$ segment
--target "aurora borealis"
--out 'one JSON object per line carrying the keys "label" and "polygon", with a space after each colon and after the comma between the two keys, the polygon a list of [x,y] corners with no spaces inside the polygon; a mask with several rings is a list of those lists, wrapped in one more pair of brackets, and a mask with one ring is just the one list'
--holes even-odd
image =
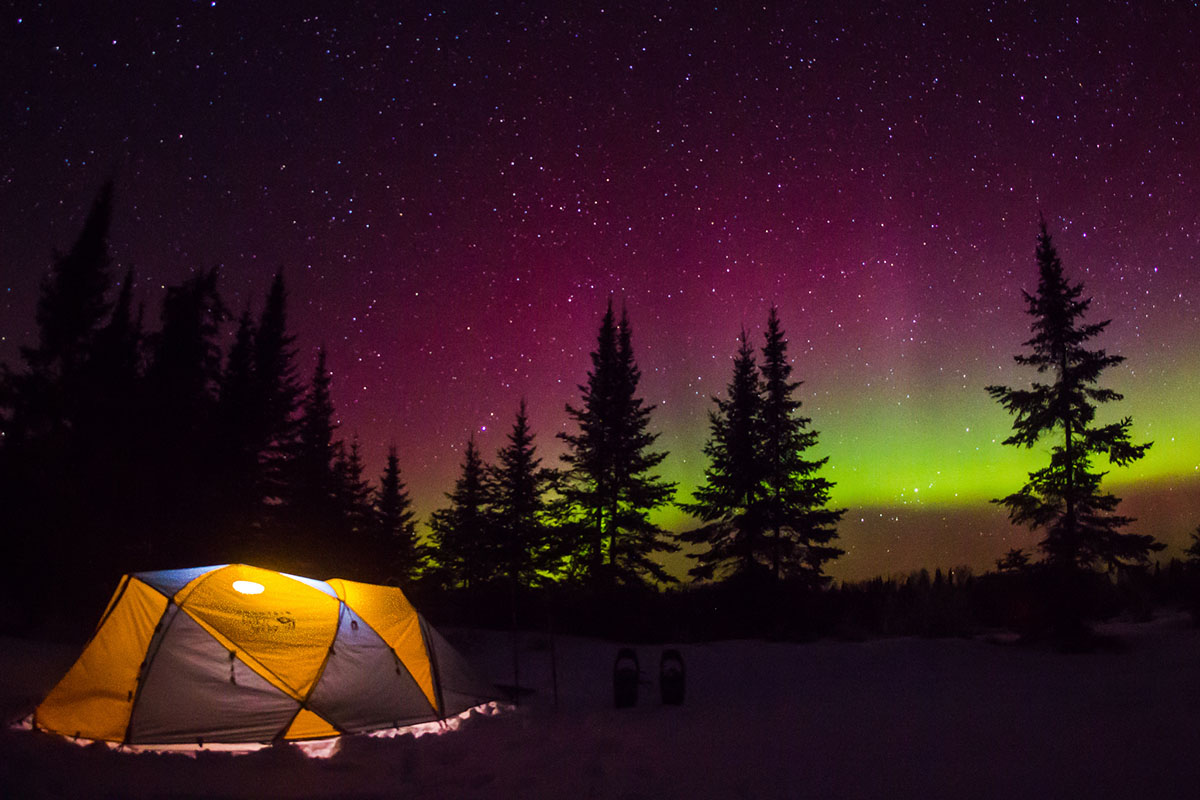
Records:
{"label": "aurora borealis", "polygon": [[15,364],[18,346],[34,341],[37,286],[54,250],[68,248],[101,181],[115,176],[114,278],[132,265],[152,329],[164,287],[217,264],[230,311],[259,310],[272,274],[285,270],[301,377],[310,377],[318,345],[327,347],[341,437],[359,436],[374,479],[393,441],[421,517],[444,502],[471,434],[489,458],[502,443],[523,396],[546,464],[552,464],[608,298],[628,308],[639,366],[668,476],[686,493],[701,478],[710,396],[724,391],[741,327],[759,342],[769,307],[777,304],[835,494],[845,555],[830,570],[846,579],[965,563],[980,571],[1009,548],[1037,541],[986,501],[1016,489],[1042,456],[999,446],[1011,423],[982,387],[1032,379],[1011,361],[1030,334],[1020,290],[1034,288],[1037,215],[1043,212],[1067,270],[1094,298],[1090,320],[1114,319],[1099,345],[1128,358],[1105,382],[1127,395],[1108,415],[1133,415],[1136,441],[1155,440],[1146,460],[1109,478],[1144,531],[1177,546],[1200,521],[1200,401],[1196,397],[1200,275],[1200,9],[1188,4],[852,3],[563,5],[507,2],[470,4],[133,3],[112,14],[61,3],[12,3],[0,21],[7,46],[0,145],[0,360]]}

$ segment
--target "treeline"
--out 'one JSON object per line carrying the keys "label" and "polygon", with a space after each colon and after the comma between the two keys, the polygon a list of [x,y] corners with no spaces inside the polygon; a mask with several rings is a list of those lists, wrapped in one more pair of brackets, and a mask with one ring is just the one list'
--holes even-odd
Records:
{"label": "treeline", "polygon": [[[123,572],[243,561],[305,575],[397,584],[464,622],[485,622],[496,613],[557,616],[582,632],[624,621],[626,631],[649,626],[666,635],[673,624],[715,632],[750,633],[792,636],[857,628],[881,633],[960,630],[991,621],[1081,643],[1115,581],[1144,580],[1161,542],[1124,530],[1133,520],[1118,513],[1120,499],[1101,489],[1102,461],[1122,467],[1143,457],[1152,444],[1131,441],[1132,419],[1098,425],[1097,406],[1123,399],[1098,379],[1123,358],[1086,345],[1110,324],[1084,322],[1091,301],[1066,277],[1044,222],[1037,240],[1038,288],[1025,296],[1033,336],[1014,360],[1043,376],[1029,388],[985,387],[1015,419],[1006,446],[1049,446],[1049,463],[1001,503],[1013,522],[1043,530],[1039,559],[1013,550],[986,577],[952,576],[831,587],[824,569],[839,556],[837,525],[846,509],[833,509],[811,419],[803,415],[779,314],[771,308],[760,348],[742,332],[729,383],[710,411],[704,479],[687,501],[657,472],[665,458],[650,427],[653,407],[641,398],[630,320],[608,303],[578,402],[564,408],[573,430],[557,434],[565,450],[558,464],[544,464],[522,400],[505,443],[491,460],[468,438],[457,480],[420,537],[396,445],[390,446],[383,474],[367,477],[358,440],[338,436],[323,348],[308,379],[298,375],[296,339],[288,332],[286,281],[277,273],[262,304],[233,315],[221,297],[217,270],[201,271],[167,290],[153,329],[133,293],[133,272],[114,284],[108,248],[112,184],[102,188],[72,249],[55,259],[43,282],[36,309],[37,343],[21,348],[21,365],[0,365],[0,538],[10,575],[3,588],[3,626],[28,628],[82,599],[95,608]],[[672,534],[651,521],[655,512],[673,504],[699,520],[694,529]],[[663,594],[678,579],[664,570],[662,557],[687,545],[694,581]]]}
{"label": "treeline", "polygon": [[[123,572],[235,561],[264,563],[299,573],[337,571],[377,581],[404,574],[406,552],[416,549],[416,532],[405,487],[393,458],[374,489],[367,482],[357,441],[336,440],[323,352],[307,384],[297,376],[295,340],[288,332],[284,279],[277,274],[260,308],[244,310],[235,323],[219,292],[217,270],[199,272],[166,292],[155,329],[150,330],[133,294],[134,274],[128,271],[113,291],[108,243],[113,187],[101,190],[73,247],[55,260],[43,283],[36,310],[37,344],[21,348],[21,367],[0,372],[0,521],[5,561],[11,572],[4,599],[10,624],[28,623],[34,614],[53,615],[65,602],[102,596]],[[219,345],[231,322],[237,326],[227,353]]]}
{"label": "treeline", "polygon": [[783,641],[805,641],[823,639],[861,640],[889,636],[970,637],[1007,632],[1024,642],[1044,643],[1070,650],[1121,647],[1121,642],[1094,636],[1085,640],[1061,638],[1057,633],[1065,589],[1073,594],[1070,605],[1088,620],[1148,621],[1161,611],[1187,611],[1193,623],[1200,625],[1200,558],[1191,556],[1144,568],[1089,574],[1070,587],[1064,587],[1053,570],[1036,563],[1016,569],[1001,566],[979,574],[967,567],[915,571],[906,575],[833,583],[818,592],[796,583],[693,582],[664,591],[633,587],[605,596],[602,603],[582,588],[564,585],[519,591],[515,598],[500,586],[423,593],[420,599],[422,610],[445,624],[501,628],[510,626],[515,608],[520,626],[546,636],[555,631],[632,641],[661,642],[707,641],[734,638],[761,638]]}
{"label": "treeline", "polygon": [[[641,398],[630,321],[610,305],[603,314],[579,402],[565,407],[576,432],[558,434],[566,450],[559,464],[543,464],[522,400],[506,442],[490,462],[471,439],[466,442],[459,478],[421,537],[394,444],[380,476],[366,476],[359,441],[339,437],[323,349],[307,380],[298,375],[296,343],[288,328],[285,277],[277,273],[265,298],[234,316],[221,296],[217,270],[198,272],[167,291],[153,327],[133,292],[133,271],[114,282],[108,240],[114,193],[110,183],[100,191],[73,247],[54,261],[43,282],[36,311],[37,343],[21,348],[21,364],[0,371],[0,518],[5,560],[15,578],[6,587],[8,624],[26,625],[80,598],[94,605],[123,572],[241,561],[313,576],[482,591],[571,586],[596,594],[674,583],[660,556],[680,550],[679,538],[650,521],[652,513],[675,502],[676,486],[656,473],[664,458],[650,429],[652,407]],[[772,308],[760,366],[744,334],[729,394],[712,412],[706,481],[689,508],[704,524],[689,534],[696,577],[825,585],[824,564],[842,552],[832,544],[841,512],[825,509],[831,484],[817,474],[825,461],[803,457],[817,437],[799,411],[783,330]]]}

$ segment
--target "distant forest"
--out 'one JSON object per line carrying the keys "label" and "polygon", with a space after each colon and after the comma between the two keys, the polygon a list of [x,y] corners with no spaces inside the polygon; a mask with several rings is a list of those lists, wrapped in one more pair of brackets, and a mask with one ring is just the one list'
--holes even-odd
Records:
{"label": "distant forest", "polygon": [[[629,317],[609,304],[599,319],[595,348],[579,400],[565,409],[575,432],[560,434],[566,452],[557,466],[541,462],[522,401],[505,444],[490,461],[467,440],[458,478],[421,537],[394,445],[381,475],[366,476],[357,439],[338,439],[323,350],[310,377],[298,376],[283,273],[277,274],[260,306],[235,319],[220,297],[217,271],[198,272],[167,291],[153,330],[132,293],[133,273],[116,282],[107,246],[114,191],[109,183],[101,189],[73,247],[54,261],[43,282],[36,310],[38,341],[21,349],[21,365],[0,365],[0,535],[12,582],[6,590],[4,628],[26,630],[55,609],[44,597],[94,604],[125,572],[243,561],[298,574],[396,584],[410,591],[475,597],[475,617],[499,596],[530,598],[541,589],[574,598],[633,597],[658,604],[658,634],[692,613],[661,597],[661,588],[678,582],[662,568],[660,555],[688,547],[692,596],[720,597],[722,608],[773,608],[763,619],[781,633],[858,619],[857,627],[878,630],[901,596],[946,597],[947,633],[980,618],[980,607],[1003,606],[1011,622],[1013,581],[997,596],[993,579],[983,601],[972,575],[915,576],[908,583],[831,587],[824,567],[840,555],[836,527],[845,509],[832,509],[812,419],[803,416],[780,318],[772,307],[761,347],[742,333],[729,384],[711,409],[704,481],[687,502],[656,471],[668,454],[655,449],[651,406],[642,401]],[[1129,442],[1129,419],[1106,427],[1093,425],[1095,405],[1121,399],[1096,383],[1102,371],[1121,359],[1083,346],[1108,323],[1086,324],[1082,287],[1066,280],[1043,223],[1038,249],[1039,291],[1027,296],[1035,334],[1016,361],[1056,380],[1027,389],[987,388],[1014,417],[1014,447],[1054,440],[1050,464],[1002,502],[1014,521],[1045,532],[1039,555],[1012,550],[988,579],[1010,576],[1058,588],[1042,595],[1065,618],[1078,621],[1096,609],[1074,599],[1095,574],[1148,575],[1149,554],[1162,547],[1150,537],[1124,533],[1117,498],[1103,492],[1091,460],[1102,456],[1119,466],[1141,457],[1148,445]],[[675,503],[699,520],[694,529],[674,534],[651,522],[652,512]],[[219,344],[231,324],[235,333],[226,353]]]}

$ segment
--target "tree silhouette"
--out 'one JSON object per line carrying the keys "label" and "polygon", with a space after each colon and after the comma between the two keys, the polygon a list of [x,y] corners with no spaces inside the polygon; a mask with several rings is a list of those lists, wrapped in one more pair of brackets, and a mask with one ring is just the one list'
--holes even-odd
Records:
{"label": "tree silhouette", "polygon": [[817,474],[828,459],[809,460],[804,454],[817,443],[818,433],[810,429],[811,419],[800,414],[801,402],[793,396],[801,383],[790,380],[792,368],[787,359],[787,341],[774,306],[769,313],[760,368],[743,329],[726,399],[714,398],[718,409],[710,414],[710,435],[704,451],[709,460],[704,483],[694,492],[695,501],[680,506],[707,523],[700,528],[680,535],[684,540],[708,548],[689,555],[698,562],[689,572],[699,578],[732,577],[748,580],[765,573],[775,584],[788,577],[814,587],[824,584],[823,564],[844,552],[830,543],[836,538],[836,524],[845,511],[827,508],[832,483]]}
{"label": "tree silhouette", "polygon": [[255,370],[255,324],[248,309],[241,314],[220,380],[218,391],[219,446],[221,450],[225,520],[220,529],[226,532],[225,553],[219,560],[226,561],[251,560],[246,541],[247,535],[262,524],[265,483],[260,465],[260,457],[266,442]]}
{"label": "tree silhouette", "polygon": [[34,370],[48,369],[56,371],[59,377],[68,380],[90,355],[93,339],[110,307],[105,297],[110,284],[108,238],[112,212],[113,184],[111,180],[103,184],[94,201],[81,233],[68,253],[56,259],[48,276],[43,280],[36,311],[39,339],[37,348],[20,348],[24,359]]}
{"label": "tree silhouette", "polygon": [[1021,573],[1028,569],[1029,565],[1029,554],[1022,548],[1010,548],[1003,557],[995,560],[996,568],[997,572],[1010,574],[1017,573]]}
{"label": "tree silhouette", "polygon": [[707,547],[688,556],[698,562],[688,572],[695,577],[704,578],[741,576],[749,577],[759,572],[766,520],[763,500],[764,464],[760,454],[762,397],[760,380],[754,353],[743,329],[725,399],[713,398],[717,410],[709,413],[710,433],[703,450],[709,461],[703,484],[694,491],[694,501],[679,504],[682,508],[707,523],[700,528],[680,534],[682,540]]}
{"label": "tree silhouette", "polygon": [[[129,416],[136,413],[136,397],[142,372],[142,313],[140,307],[135,317],[133,306],[134,271],[129,268],[120,284],[120,290],[108,321],[97,334],[90,363],[95,377],[91,382],[96,388],[95,404],[106,410],[98,413],[111,425],[113,415]],[[123,419],[119,427],[127,427],[129,420]]]}
{"label": "tree silhouette", "polygon": [[546,494],[551,473],[540,468],[541,460],[536,454],[534,435],[529,428],[525,400],[521,400],[508,444],[499,451],[496,464],[490,469],[488,482],[489,506],[496,535],[496,553],[498,573],[504,576],[515,586],[529,586],[544,582],[546,571],[556,567],[556,554],[551,546],[550,535],[546,520],[547,512]]}
{"label": "tree silhouette", "polygon": [[1046,531],[1039,547],[1051,567],[1068,572],[1146,564],[1150,552],[1163,548],[1150,536],[1121,532],[1133,519],[1116,513],[1120,499],[1099,489],[1104,472],[1092,469],[1092,457],[1104,457],[1112,465],[1125,466],[1142,458],[1150,445],[1130,442],[1131,417],[1101,426],[1095,420],[1097,406],[1123,399],[1119,393],[1097,385],[1103,371],[1124,361],[1123,357],[1085,346],[1105,330],[1112,320],[1089,324],[1083,322],[1092,300],[1082,299],[1083,285],[1069,283],[1043,220],[1035,249],[1039,276],[1036,294],[1024,293],[1034,336],[1023,344],[1031,351],[1015,356],[1016,363],[1049,377],[1049,382],[1034,381],[1028,390],[992,384],[986,391],[1014,416],[1013,433],[1003,444],[1027,448],[1047,440],[1053,442],[1048,466],[1030,473],[1028,482],[1019,491],[994,501],[1008,508],[1010,521]]}
{"label": "tree silhouette", "polygon": [[583,402],[579,408],[567,405],[567,414],[580,426],[577,434],[559,433],[569,448],[561,459],[569,465],[563,495],[583,522],[576,528],[582,532],[581,540],[574,549],[591,585],[642,582],[647,576],[663,583],[674,580],[651,555],[679,550],[666,531],[649,521],[649,513],[670,503],[676,486],[651,473],[667,456],[649,450],[658,436],[647,431],[652,409],[636,394],[641,372],[636,365],[631,342],[631,328],[624,312],[620,323],[615,325],[611,299],[600,327],[587,384],[580,386]]}
{"label": "tree silhouette", "polygon": [[1200,567],[1200,525],[1189,534],[1189,545],[1184,549],[1185,561],[1191,568]]}
{"label": "tree silhouette", "polygon": [[219,503],[214,491],[219,484],[220,465],[216,408],[221,359],[217,336],[227,315],[218,292],[218,272],[214,270],[197,273],[178,286],[168,287],[161,311],[161,330],[151,335],[152,357],[146,375],[149,443],[145,446],[151,472],[153,518],[145,535],[157,538],[143,541],[145,562],[185,565],[213,557],[208,548]]}
{"label": "tree silhouette", "polygon": [[430,518],[430,524],[434,558],[443,574],[443,581],[449,585],[470,588],[480,586],[494,577],[494,559],[496,546],[493,537],[493,528],[488,506],[487,467],[480,455],[473,436],[467,441],[460,473],[453,491],[447,494],[450,504],[433,512]]}
{"label": "tree silhouette", "polygon": [[385,580],[395,585],[406,585],[417,578],[423,569],[427,555],[426,548],[419,540],[411,500],[402,477],[397,449],[394,444],[389,446],[385,469],[380,481],[376,497],[380,542],[377,546],[386,572]]}
{"label": "tree silhouette", "polygon": [[845,511],[827,508],[831,482],[816,474],[829,459],[807,460],[804,454],[817,443],[818,433],[810,428],[811,419],[800,415],[801,402],[793,396],[802,382],[789,381],[793,368],[787,361],[787,341],[779,321],[776,308],[772,307],[769,313],[761,370],[763,394],[760,430],[762,440],[761,455],[763,460],[765,521],[770,537],[770,566],[776,582],[785,575],[795,577],[812,586],[824,584],[823,564],[845,552],[829,543],[837,537],[836,525]]}
{"label": "tree silhouette", "polygon": [[119,293],[108,320],[96,335],[91,355],[84,369],[91,397],[87,403],[81,405],[72,436],[77,440],[76,450],[91,512],[91,525],[96,536],[108,542],[110,552],[122,562],[114,569],[131,570],[139,535],[135,531],[143,527],[141,515],[147,506],[145,488],[149,482],[146,466],[149,443],[146,436],[147,406],[144,389],[142,313],[134,310],[134,273],[130,268],[121,282]]}
{"label": "tree silhouette", "polygon": [[[160,331],[151,336],[153,355],[146,375],[153,402],[167,409],[168,415],[177,418],[173,427],[178,430],[179,422],[195,423],[211,417],[220,380],[221,352],[217,340],[221,325],[228,317],[218,291],[218,272],[214,270],[196,274],[178,286],[168,288],[162,310]],[[204,430],[199,435],[208,435],[210,431]]]}
{"label": "tree silhouette", "polygon": [[24,443],[38,442],[38,448],[59,447],[58,459],[66,459],[66,440],[79,426],[80,416],[96,396],[88,381],[95,378],[95,370],[88,368],[105,318],[111,307],[104,296],[110,284],[108,236],[112,213],[113,186],[110,180],[100,188],[77,239],[66,255],[57,255],[41,284],[35,317],[38,328],[38,345],[19,348],[25,370],[14,373],[5,364],[0,380],[0,417],[6,450],[15,451]]}
{"label": "tree silhouette", "polygon": [[347,448],[344,441],[338,441],[335,446],[334,470],[337,481],[337,501],[342,524],[355,542],[361,542],[368,537],[376,519],[372,500],[372,488],[364,476],[366,467],[361,452],[361,444],[356,433]]}
{"label": "tree silhouette", "polygon": [[340,532],[341,513],[339,476],[335,472],[334,410],[330,393],[331,377],[327,368],[324,347],[318,349],[316,365],[307,391],[302,399],[294,449],[288,462],[285,511],[291,527],[289,551],[304,554],[312,561],[310,568],[318,571],[329,570],[341,553],[341,543],[334,540]]}
{"label": "tree silhouette", "polygon": [[57,254],[41,284],[36,310],[37,344],[19,348],[24,368],[13,372],[6,363],[0,371],[0,517],[1,558],[14,568],[18,585],[51,552],[65,581],[113,567],[113,550],[103,538],[111,529],[111,502],[94,476],[102,460],[101,449],[110,420],[104,407],[95,352],[111,307],[105,295],[110,284],[108,236],[112,213],[113,186],[110,180],[99,189],[76,241],[66,254]]}
{"label": "tree silhouette", "polygon": [[259,462],[263,484],[260,490],[263,497],[275,504],[285,496],[286,466],[297,432],[296,413],[303,390],[295,374],[294,336],[287,333],[286,290],[281,270],[274,276],[254,337],[255,418],[259,427]]}

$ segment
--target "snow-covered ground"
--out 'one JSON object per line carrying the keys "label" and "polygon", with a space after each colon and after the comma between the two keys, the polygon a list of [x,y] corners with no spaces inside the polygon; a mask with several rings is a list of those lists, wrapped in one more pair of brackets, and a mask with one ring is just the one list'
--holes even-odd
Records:
{"label": "snow-covered ground", "polygon": [[[289,745],[241,756],[208,752],[196,756],[119,753],[98,746],[82,747],[35,731],[0,730],[0,797],[472,798],[762,798],[952,797],[1151,798],[1200,796],[1200,634],[1183,615],[1164,615],[1147,624],[1115,623],[1102,629],[1124,641],[1124,651],[1071,655],[981,640],[896,639],[798,644],[734,641],[679,646],[687,665],[687,696],[683,706],[662,706],[656,681],[661,646],[637,646],[644,677],[636,708],[612,708],[612,666],[618,644],[563,636],[554,642],[558,689],[556,708],[550,642],[545,634],[523,633],[520,655],[521,685],[534,691],[521,697],[519,706],[494,716],[476,716],[446,734],[385,739],[348,736],[334,757],[310,760]],[[0,639],[0,708],[9,720],[28,711],[69,665],[76,654],[68,646]],[[448,637],[495,683],[513,683],[511,637],[503,632],[447,631]]]}

